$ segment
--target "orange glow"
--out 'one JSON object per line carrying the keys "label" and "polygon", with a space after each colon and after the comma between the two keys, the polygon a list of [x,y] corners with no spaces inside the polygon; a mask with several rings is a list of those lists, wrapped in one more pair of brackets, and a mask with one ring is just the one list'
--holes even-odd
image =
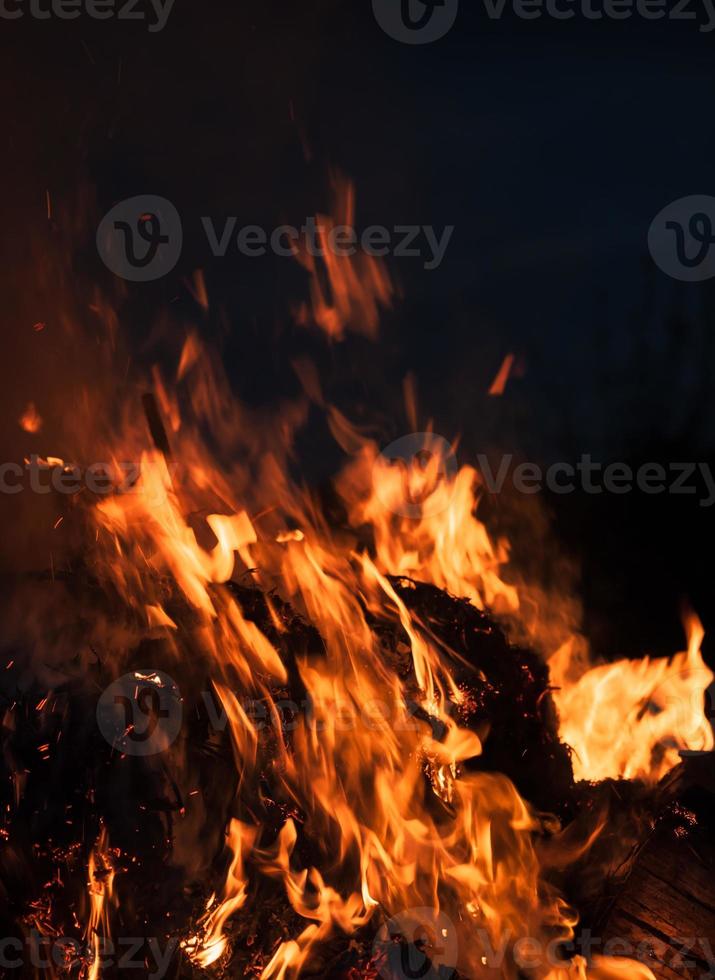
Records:
{"label": "orange glow", "polygon": [[505,358],[489,390],[489,396],[499,396],[503,395],[508,381],[511,375],[515,360],[514,354],[509,353]]}
{"label": "orange glow", "polygon": [[225,951],[227,943],[223,931],[226,921],[245,904],[248,891],[248,882],[244,874],[244,861],[246,853],[251,850],[258,829],[246,826],[232,819],[225,841],[233,856],[227,875],[223,899],[219,901],[212,895],[206,913],[199,923],[199,932],[181,944],[191,959],[197,962],[201,967],[206,968],[221,958]]}
{"label": "orange glow", "polygon": [[686,619],[687,651],[667,659],[624,661],[595,667],[574,680],[569,678],[569,648],[561,649],[550,662],[552,679],[561,688],[553,693],[561,718],[562,737],[574,750],[574,771],[577,778],[595,781],[611,778],[639,779],[655,783],[680,761],[679,750],[710,751],[714,748],[713,731],[704,713],[705,693],[715,678],[704,662],[700,650],[704,630],[696,616],[692,615]]}
{"label": "orange glow", "polygon": [[296,256],[310,274],[311,304],[302,306],[297,317],[302,326],[314,321],[331,339],[342,340],[347,330],[359,333],[375,339],[378,331],[380,310],[390,306],[393,290],[388,274],[376,258],[358,250],[353,254],[339,254],[332,241],[341,227],[355,228],[355,198],[353,184],[339,177],[335,180],[336,216],[316,215],[318,249],[323,255],[315,256],[305,247],[296,247]]}
{"label": "orange glow", "polygon": [[[265,979],[297,977],[323,942],[356,932],[377,914],[393,915],[405,909],[427,907],[443,911],[457,926],[462,971],[476,977],[482,969],[479,929],[496,943],[505,930],[543,940],[572,937],[577,917],[544,881],[534,841],[551,823],[534,813],[505,776],[464,772],[463,764],[483,751],[477,735],[459,725],[451,709],[463,697],[452,678],[450,659],[401,600],[389,575],[425,580],[513,618],[519,615],[519,593],[502,578],[509,552],[506,542],[494,543],[477,515],[479,480],[469,467],[453,470],[437,458],[396,468],[332,410],[331,424],[337,436],[352,448],[352,457],[337,483],[352,526],[371,529],[370,553],[352,535],[335,535],[305,493],[292,485],[275,457],[254,482],[240,481],[244,500],[201,447],[196,431],[177,413],[175,452],[185,461],[181,473],[172,472],[160,452],[144,452],[137,493],[100,500],[94,507],[105,571],[143,614],[150,629],[176,630],[164,608],[158,582],[168,573],[201,619],[196,638],[213,669],[213,687],[227,715],[240,787],[257,778],[260,736],[241,699],[260,698],[276,717],[271,684],[286,684],[287,672],[279,651],[221,584],[251,568],[257,583],[275,590],[321,632],[325,652],[298,657],[296,665],[314,717],[298,716],[289,749],[276,725],[276,777],[283,799],[296,802],[305,818],[300,826],[288,816],[274,845],[259,847],[261,828],[231,820],[226,842],[233,857],[220,894],[212,898],[194,934],[182,944],[186,956],[207,968],[229,953],[226,923],[246,907],[253,879],[265,876],[282,882],[286,897],[305,926],[278,946],[262,974]],[[412,676],[401,680],[386,661],[378,623],[399,623],[408,645]],[[210,409],[205,356],[192,336],[181,358],[185,380],[203,386],[196,404]],[[298,843],[302,832],[321,843],[321,867],[302,865]],[[433,796],[450,807],[451,819],[441,823],[425,794],[425,776]],[[414,698],[443,731],[441,738],[407,706]],[[696,661],[698,638],[693,638],[687,659],[675,661],[674,672]],[[671,754],[653,770],[632,772],[652,778],[678,760]],[[586,976],[584,968],[573,965],[550,978]],[[406,488],[419,513],[408,518],[403,511]],[[206,513],[202,538],[188,513]],[[563,727],[579,752],[579,729],[572,734],[566,712]],[[162,402],[179,412],[169,392]],[[209,512],[221,498],[223,512]]]}
{"label": "orange glow", "polygon": [[33,434],[38,433],[42,427],[43,421],[36,408],[33,402],[29,402],[26,408],[20,418],[19,423],[22,429],[27,432]]}
{"label": "orange glow", "polygon": [[101,962],[102,958],[101,941],[110,937],[109,905],[113,897],[113,885],[115,873],[109,848],[106,830],[103,828],[89,859],[88,872],[89,915],[85,933],[85,937],[93,954],[88,976],[89,980],[97,980],[101,975]]}
{"label": "orange glow", "polygon": [[[83,499],[92,531],[88,562],[95,577],[121,595],[135,615],[134,629],[152,638],[159,630],[171,656],[185,657],[180,634],[190,632],[191,654],[210,675],[211,688],[226,714],[238,786],[224,844],[231,856],[228,870],[182,950],[199,967],[217,969],[231,954],[230,919],[247,914],[251,894],[266,878],[279,884],[299,924],[278,942],[260,975],[267,980],[295,980],[325,944],[408,910],[431,908],[455,923],[460,971],[471,978],[485,976],[481,936],[497,948],[504,933],[548,943],[573,938],[578,917],[546,878],[537,839],[555,836],[556,820],[535,812],[505,775],[474,771],[464,764],[482,754],[482,740],[457,720],[463,695],[454,678],[456,655],[443,647],[403,600],[395,578],[431,583],[513,624],[520,621],[523,597],[509,573],[510,542],[493,539],[479,515],[480,480],[475,470],[452,461],[454,446],[438,450],[429,430],[406,458],[389,458],[335,409],[324,405],[330,430],[349,458],[334,484],[345,514],[336,529],[310,493],[292,481],[288,462],[295,433],[308,414],[305,402],[290,403],[266,421],[236,402],[215,362],[192,333],[177,358],[173,386],[155,368],[141,390],[151,390],[168,433],[164,448],[151,448],[145,419],[137,406],[128,405],[122,427],[99,459],[140,459],[140,474],[131,492]],[[654,782],[678,763],[680,748],[708,750],[714,744],[700,696],[713,678],[699,655],[703,631],[693,617],[688,624],[688,651],[667,661],[642,660],[577,671],[570,647],[564,647],[550,662],[564,739],[573,747],[576,776],[594,780],[617,776]],[[302,312],[335,341],[351,329],[372,337],[392,291],[386,274],[377,261],[326,255],[324,277],[311,256],[300,256],[311,275],[312,307]],[[91,910],[86,935],[96,951],[90,980],[98,980],[98,934],[108,935],[114,872],[103,831],[89,861]],[[592,968],[578,958],[561,969],[543,964],[533,975],[540,980],[653,976],[638,964],[597,961]],[[240,808],[242,788],[260,785],[263,765],[271,765],[271,787],[281,807],[280,827],[261,827],[258,815]],[[320,640],[287,658],[281,650],[281,601],[316,630]],[[298,714],[289,740],[280,727],[277,692],[291,681],[303,688],[311,711]],[[258,586],[266,597],[275,630],[263,631],[245,610],[231,582]],[[244,705],[254,699],[266,705],[272,724],[271,760],[262,759],[261,731]],[[353,189],[342,183],[338,218],[320,220],[328,227],[354,223]],[[399,631],[404,666],[397,670],[384,641],[386,624]],[[182,604],[189,610],[187,627],[170,611]],[[549,867],[565,867],[573,851],[550,860]],[[517,970],[504,964],[501,976],[513,980]],[[587,848],[602,830],[602,823],[589,834]]]}

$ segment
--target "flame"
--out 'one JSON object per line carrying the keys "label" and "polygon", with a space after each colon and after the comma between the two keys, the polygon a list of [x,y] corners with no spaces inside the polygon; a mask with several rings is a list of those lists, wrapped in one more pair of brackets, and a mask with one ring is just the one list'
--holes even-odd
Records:
{"label": "flame", "polygon": [[[244,484],[244,503],[197,443],[197,432],[177,414],[174,455],[188,461],[180,474],[173,471],[162,452],[145,451],[135,493],[99,501],[93,510],[101,532],[98,546],[104,570],[153,627],[173,627],[157,583],[168,574],[200,617],[198,641],[213,670],[213,687],[227,714],[240,790],[258,779],[261,736],[242,699],[260,697],[276,721],[274,686],[287,683],[287,667],[273,641],[245,616],[237,599],[219,586],[249,568],[267,592],[274,589],[319,631],[324,648],[297,657],[296,667],[311,709],[297,718],[289,746],[279,723],[275,725],[274,793],[301,811],[301,825],[287,815],[275,844],[262,846],[262,827],[231,820],[226,843],[233,857],[219,898],[213,896],[194,934],[183,944],[186,955],[204,968],[216,963],[230,951],[227,922],[246,907],[253,877],[281,881],[288,902],[306,925],[279,945],[261,975],[268,980],[297,977],[321,944],[363,928],[373,917],[426,906],[445,913],[458,926],[461,969],[477,977],[482,969],[479,929],[496,941],[504,931],[549,940],[572,937],[577,917],[543,878],[534,840],[554,823],[534,813],[505,776],[463,772],[464,763],[482,753],[480,739],[454,719],[462,694],[453,681],[450,660],[401,599],[391,576],[416,577],[468,598],[476,605],[517,615],[518,591],[501,577],[509,553],[506,543],[493,544],[477,513],[479,482],[469,467],[453,470],[439,456],[395,467],[333,410],[330,423],[337,437],[353,447],[353,458],[337,482],[353,529],[369,528],[372,548],[359,547],[357,534],[336,536],[309,496],[292,485],[274,457],[264,474],[272,506],[261,505],[264,486]],[[411,665],[410,677],[402,679],[391,666],[382,643],[380,623],[399,624],[406,639]],[[201,379],[203,357],[193,336],[180,359],[186,382]],[[320,866],[301,863],[300,835],[318,843]],[[188,518],[220,497],[227,513],[208,513],[202,524]],[[416,517],[404,515],[404,500],[417,507]],[[439,818],[440,806],[449,807],[450,819]],[[176,411],[177,401],[169,394],[164,402]]]}
{"label": "flame", "polygon": [[432,583],[454,595],[468,597],[477,607],[516,612],[519,602],[517,590],[503,581],[500,574],[509,554],[507,542],[492,542],[485,526],[476,516],[479,476],[470,466],[463,466],[452,478],[444,471],[441,459],[433,453],[425,466],[414,460],[403,467],[393,465],[380,454],[374,444],[368,443],[362,449],[357,461],[345,469],[337,484],[350,507],[350,517],[354,527],[366,524],[372,529],[379,568],[386,574],[409,577]]}
{"label": "flame", "polygon": [[[392,473],[377,466],[380,494],[370,479],[377,457],[376,448],[365,445],[345,483],[366,489],[350,503],[352,522],[372,522],[376,546],[373,558],[353,540],[338,541],[308,497],[272,469],[272,508],[254,521],[236,499],[233,514],[207,514],[202,535],[189,517],[199,499],[220,487],[225,502],[234,497],[221,474],[207,468],[203,454],[187,449],[191,462],[180,481],[160,452],[145,452],[135,493],[99,501],[93,510],[101,532],[98,543],[100,567],[152,626],[167,624],[158,583],[168,574],[200,617],[199,641],[214,672],[214,688],[227,714],[241,787],[256,778],[260,733],[242,706],[242,697],[260,697],[276,715],[271,685],[287,682],[287,668],[273,642],[244,613],[233,595],[216,588],[242,569],[252,569],[259,582],[278,591],[319,630],[325,649],[297,657],[296,665],[311,711],[298,717],[289,748],[276,725],[278,764],[273,770],[281,797],[300,806],[302,827],[287,817],[274,847],[255,847],[261,830],[233,821],[227,838],[233,857],[220,900],[214,899],[185,952],[204,966],[215,962],[227,952],[226,922],[247,902],[249,850],[251,873],[281,881],[289,903],[306,924],[301,933],[281,945],[264,971],[264,977],[296,977],[318,946],[339,934],[352,935],[379,912],[431,905],[462,921],[464,962],[477,970],[480,963],[468,936],[479,927],[497,936],[506,925],[517,935],[526,928],[541,936],[570,935],[570,918],[562,915],[560,899],[543,885],[532,837],[543,825],[504,776],[461,773],[464,762],[481,754],[480,739],[456,722],[452,707],[461,700],[447,658],[401,600],[387,573],[420,575],[470,597],[480,606],[516,598],[497,576],[501,554],[473,514],[475,474],[467,470],[435,485],[441,509],[418,521],[390,517],[378,500],[398,491]],[[408,640],[413,676],[403,681],[389,664],[381,639],[380,622],[398,623]],[[301,866],[296,841],[303,832],[320,845],[321,866]],[[176,457],[197,434],[178,427]],[[447,802],[455,816],[443,825],[437,799]],[[414,718],[413,703],[421,706],[425,720]]]}
{"label": "flame", "polygon": [[34,435],[42,429],[43,421],[33,402],[29,402],[19,420],[19,424],[23,430]]}
{"label": "flame", "polygon": [[310,274],[311,305],[302,305],[298,314],[298,322],[303,326],[313,321],[333,340],[342,340],[347,330],[375,339],[378,331],[380,310],[390,306],[393,290],[388,274],[376,258],[356,249],[355,254],[340,254],[334,246],[333,239],[341,228],[355,229],[355,196],[353,184],[341,178],[335,178],[336,217],[320,214],[316,216],[318,256],[314,255],[309,247],[296,247],[296,257]]}
{"label": "flame", "polygon": [[245,904],[248,894],[248,881],[244,869],[245,858],[252,848],[257,834],[257,828],[248,826],[234,819],[230,824],[225,843],[233,855],[225,881],[223,898],[219,903],[213,895],[209,901],[209,905],[204,916],[200,921],[197,933],[182,944],[190,958],[205,969],[222,957],[227,947],[227,940],[224,934],[224,928],[227,920]]}
{"label": "flame", "polygon": [[548,975],[546,980],[656,980],[655,976],[645,964],[624,958],[617,959],[600,956],[594,956],[590,966],[583,957],[577,956],[568,966],[554,968]]}
{"label": "flame", "polygon": [[[482,741],[456,719],[463,696],[454,679],[455,655],[441,646],[401,597],[397,582],[425,581],[515,622],[520,618],[522,597],[507,575],[509,543],[493,540],[479,516],[480,477],[427,431],[403,454],[384,453],[318,396],[319,384],[304,371],[313,400],[325,407],[331,432],[351,458],[334,483],[347,517],[337,529],[310,493],[292,483],[288,461],[294,434],[307,415],[306,401],[283,405],[274,419],[260,419],[235,402],[214,362],[191,333],[179,358],[173,387],[156,368],[147,382],[151,388],[148,444],[147,419],[132,405],[103,458],[141,460],[131,491],[83,501],[91,528],[86,562],[103,586],[121,596],[148,637],[158,630],[177,661],[183,656],[182,633],[190,631],[192,656],[208,671],[213,691],[226,712],[237,778],[233,813],[245,813],[241,793],[259,787],[266,769],[282,818],[280,828],[261,826],[258,806],[229,822],[225,843],[231,858],[225,878],[183,948],[186,956],[205,969],[231,955],[229,919],[245,913],[254,884],[277,882],[301,925],[281,941],[260,974],[267,980],[294,980],[323,945],[407,910],[431,909],[450,918],[458,935],[459,970],[473,978],[485,975],[480,936],[487,935],[494,948],[505,933],[549,943],[573,939],[578,917],[545,877],[536,839],[555,835],[556,820],[535,812],[504,775],[470,771],[465,764],[482,753]],[[680,748],[710,750],[714,740],[697,698],[713,680],[700,655],[702,628],[692,619],[687,652],[666,660],[603,665],[577,675],[571,649],[565,647],[550,661],[564,738],[572,745],[577,776],[590,780],[615,775],[654,781],[678,763]],[[303,309],[302,322],[313,319],[331,339],[342,339],[348,329],[375,337],[380,309],[390,302],[391,286],[382,266],[366,256],[337,257],[326,248],[323,271],[309,254],[299,256],[311,275],[312,310]],[[94,952],[90,980],[99,977],[99,934],[108,935],[114,873],[103,830],[89,861],[90,913],[86,934]],[[638,964],[575,960],[561,968],[541,967],[532,974],[540,980],[653,976]],[[316,632],[289,661],[281,646],[281,602]],[[265,596],[274,629],[262,631],[228,583],[253,581]],[[279,721],[278,692],[289,680],[305,691],[306,703],[288,737]],[[338,219],[320,218],[326,229],[354,223],[354,199],[351,187],[341,183]],[[260,729],[245,704],[256,699],[267,706],[272,728],[270,758],[266,758]],[[399,630],[405,657],[398,670],[384,639],[386,624]],[[167,593],[190,608],[190,627],[179,627],[167,604]],[[517,969],[505,962],[500,975],[515,979]],[[216,446],[229,462],[222,468],[216,461]],[[204,306],[205,290],[197,278],[197,297]]]}
{"label": "flame", "polygon": [[622,661],[593,668],[571,683],[568,677],[570,659],[568,646],[557,652],[550,665],[552,677],[560,688],[553,693],[561,718],[561,736],[574,750],[574,772],[577,778],[596,781],[608,778],[641,779],[647,782],[657,782],[680,761],[680,751],[709,752],[715,745],[712,728],[704,714],[705,696],[715,677],[704,663],[700,649],[704,633],[698,617],[691,613],[686,619],[687,650],[669,659]]}
{"label": "flame", "polygon": [[498,372],[489,390],[489,396],[502,396],[505,390],[513,369],[515,361],[515,355],[511,353],[506,355]]}
{"label": "flame", "polygon": [[92,959],[89,967],[88,980],[98,980],[101,974],[102,942],[110,937],[109,904],[113,897],[113,885],[115,872],[108,844],[108,836],[105,828],[103,828],[90,855],[88,869],[89,916],[85,932],[85,937],[91,951]]}

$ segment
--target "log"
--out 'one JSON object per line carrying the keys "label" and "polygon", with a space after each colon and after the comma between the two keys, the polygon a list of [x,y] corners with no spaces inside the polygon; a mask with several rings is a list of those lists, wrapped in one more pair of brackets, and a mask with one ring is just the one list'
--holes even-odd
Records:
{"label": "log", "polygon": [[611,948],[624,954],[635,950],[636,958],[647,964],[658,980],[704,980],[715,976],[715,837],[712,817],[714,798],[700,793],[693,808],[676,802],[658,823],[648,843],[643,847],[630,875],[608,917],[603,932],[604,944],[611,943]]}

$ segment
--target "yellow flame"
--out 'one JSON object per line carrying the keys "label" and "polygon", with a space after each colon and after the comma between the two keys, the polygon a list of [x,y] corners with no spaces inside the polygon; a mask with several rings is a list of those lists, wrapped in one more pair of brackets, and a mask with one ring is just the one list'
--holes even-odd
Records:
{"label": "yellow flame", "polygon": [[110,935],[109,904],[113,896],[113,885],[115,872],[108,846],[108,836],[105,828],[103,828],[90,855],[88,869],[89,916],[85,931],[85,936],[92,951],[92,960],[89,970],[89,980],[98,980],[101,974],[102,940],[108,939]]}

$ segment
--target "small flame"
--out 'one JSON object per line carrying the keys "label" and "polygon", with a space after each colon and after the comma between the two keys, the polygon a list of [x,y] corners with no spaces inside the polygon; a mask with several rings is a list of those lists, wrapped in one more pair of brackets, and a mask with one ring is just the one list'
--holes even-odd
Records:
{"label": "small flame", "polygon": [[19,424],[23,430],[34,435],[42,429],[43,421],[33,402],[29,402],[19,420]]}
{"label": "small flame", "polygon": [[207,968],[221,958],[226,951],[228,942],[223,930],[228,919],[245,904],[248,893],[248,880],[245,874],[244,864],[246,855],[251,852],[257,833],[257,828],[248,826],[234,819],[230,824],[225,843],[233,855],[225,882],[223,899],[219,901],[212,895],[205,915],[199,922],[199,931],[181,944],[189,957],[203,968]]}
{"label": "small flame", "polygon": [[498,373],[493,382],[489,390],[489,396],[503,396],[507,383],[512,373],[515,361],[515,355],[511,353],[506,355]]}
{"label": "small flame", "polygon": [[333,240],[341,228],[355,229],[355,196],[353,184],[338,177],[335,181],[336,217],[316,215],[316,233],[319,256],[314,255],[309,247],[296,247],[296,257],[311,275],[311,305],[301,306],[297,321],[303,326],[313,321],[333,340],[342,340],[347,330],[375,339],[378,331],[380,310],[390,307],[393,290],[388,273],[376,258],[356,249],[355,254],[339,254]]}
{"label": "small flame", "polygon": [[89,858],[88,871],[89,916],[85,932],[85,937],[91,951],[92,959],[87,980],[99,980],[101,973],[102,943],[110,937],[109,904],[112,900],[115,871],[108,845],[107,830],[103,828]]}

